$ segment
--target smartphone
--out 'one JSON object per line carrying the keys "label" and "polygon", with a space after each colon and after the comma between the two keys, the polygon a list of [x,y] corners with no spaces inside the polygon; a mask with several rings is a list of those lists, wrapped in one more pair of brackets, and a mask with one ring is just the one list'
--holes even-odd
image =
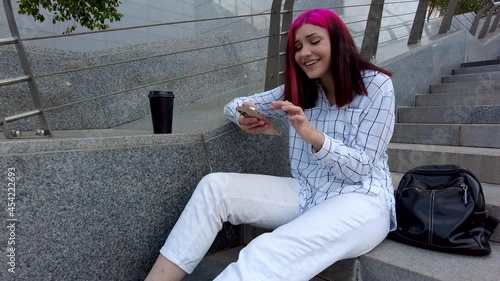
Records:
{"label": "smartphone", "polygon": [[268,119],[258,111],[255,107],[251,106],[237,106],[236,109],[240,114],[246,117],[254,117],[265,122],[269,127],[267,130],[263,131],[263,134],[274,135],[281,135],[281,131]]}

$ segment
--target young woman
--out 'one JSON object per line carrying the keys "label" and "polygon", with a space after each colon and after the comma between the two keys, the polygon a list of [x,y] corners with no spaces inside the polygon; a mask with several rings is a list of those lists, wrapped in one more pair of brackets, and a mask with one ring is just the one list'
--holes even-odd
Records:
{"label": "young woman", "polygon": [[241,251],[237,262],[230,264],[215,280],[229,281],[248,280],[307,281],[338,260],[357,257],[371,250],[384,240],[389,231],[395,229],[395,216],[392,181],[386,152],[394,127],[394,92],[389,72],[374,65],[361,57],[344,23],[334,12],[326,9],[316,9],[304,13],[297,18],[290,29],[286,58],[286,84],[266,92],[233,100],[224,109],[226,116],[249,134],[260,134],[269,127],[255,118],[241,116],[235,109],[237,105],[252,105],[266,116],[286,116],[290,120],[289,137],[289,149],[292,178],[287,178],[253,174],[219,173],[209,174],[201,180],[185,209],[160,252],[161,254],[146,280],[180,280],[187,273],[191,273],[210,247],[223,222],[228,221],[234,224],[250,224],[274,230],[256,238]]}

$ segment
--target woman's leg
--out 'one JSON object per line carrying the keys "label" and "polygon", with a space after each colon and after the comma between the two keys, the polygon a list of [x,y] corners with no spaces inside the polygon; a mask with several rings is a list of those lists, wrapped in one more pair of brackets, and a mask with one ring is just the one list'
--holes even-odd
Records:
{"label": "woman's leg", "polygon": [[159,255],[156,261],[145,280],[146,281],[180,281],[186,274],[186,272],[176,265],[161,255]]}
{"label": "woman's leg", "polygon": [[[235,225],[244,223],[272,229],[287,223],[299,216],[299,195],[300,187],[295,179],[251,174],[221,173],[214,173],[206,176],[201,180],[161,250],[161,254],[146,280],[179,280],[187,273],[191,273],[205,255],[224,222],[228,221]],[[177,277],[170,277],[175,273]]]}
{"label": "woman's leg", "polygon": [[237,262],[231,264],[214,280],[221,281],[283,281],[302,281],[309,280],[335,262],[342,259],[357,257],[371,250],[384,240],[388,233],[390,225],[390,217],[383,193],[377,196],[354,193],[348,193],[328,199],[308,211],[296,219],[276,229],[271,233],[266,233],[256,238],[241,251]]}

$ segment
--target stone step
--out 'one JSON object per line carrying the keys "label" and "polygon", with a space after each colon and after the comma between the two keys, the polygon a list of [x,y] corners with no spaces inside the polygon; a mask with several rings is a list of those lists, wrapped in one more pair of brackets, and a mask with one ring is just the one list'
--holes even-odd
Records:
{"label": "stone step", "polygon": [[421,123],[444,124],[500,124],[500,105],[481,105],[477,106],[436,106],[414,107],[398,107],[398,121],[401,123]]}
{"label": "stone step", "polygon": [[471,147],[434,145],[418,144],[390,143],[388,147],[389,165],[391,171],[403,173],[418,166],[436,164],[454,164],[463,167],[472,171],[482,182],[494,184],[500,184],[500,149]]}
{"label": "stone step", "polygon": [[446,76],[443,77],[442,80],[443,83],[457,83],[466,82],[483,81],[498,80],[500,77],[500,71],[489,71],[491,72],[473,73],[456,75]]}
{"label": "stone step", "polygon": [[[480,257],[443,253],[414,247],[386,239],[373,250],[357,258],[339,261],[316,276],[310,281],[353,281],[358,280],[381,281],[397,281],[401,280],[410,281],[490,281],[497,280],[500,270],[498,263],[500,259],[500,244],[491,242],[492,253],[488,256]],[[183,281],[207,281],[212,280],[229,264],[236,261],[238,254],[243,246],[240,246],[205,257],[192,274],[185,277]]]}
{"label": "stone step", "polygon": [[489,256],[477,257],[444,253],[422,249],[406,245],[387,239],[370,252],[360,257],[359,256],[361,277],[359,280],[380,281],[398,281],[400,280],[411,281],[490,281],[497,280],[500,273],[500,244],[491,242],[492,252]]}
{"label": "stone step", "polygon": [[500,80],[495,80],[493,81],[483,81],[473,82],[453,83],[439,84],[430,86],[430,93],[434,94],[437,93],[444,93],[467,92],[480,92],[485,91],[489,92],[500,91]]}
{"label": "stone step", "polygon": [[458,93],[436,94],[424,94],[416,95],[415,100],[415,106],[451,106],[484,105],[500,105],[500,91],[495,92],[487,92],[465,93]]}
{"label": "stone step", "polygon": [[480,73],[494,71],[500,71],[500,64],[492,64],[494,65],[489,65],[473,67],[468,67],[456,69],[453,69],[452,72],[453,75],[465,74],[476,73]]}
{"label": "stone step", "polygon": [[474,147],[495,148],[500,148],[500,126],[496,124],[461,124],[460,145],[463,146]]}
{"label": "stone step", "polygon": [[500,124],[431,124],[409,123],[396,123],[394,133],[391,142],[398,143],[423,144],[455,146],[465,146],[491,148],[500,148]]}
{"label": "stone step", "polygon": [[498,59],[491,60],[479,61],[463,63],[461,65],[462,68],[468,67],[472,67],[489,65],[493,65],[500,64],[500,59],[496,58]]}

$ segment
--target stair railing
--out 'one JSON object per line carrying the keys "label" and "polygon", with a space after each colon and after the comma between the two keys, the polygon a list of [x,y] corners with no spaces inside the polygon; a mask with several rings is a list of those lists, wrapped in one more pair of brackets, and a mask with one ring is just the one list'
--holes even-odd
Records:
{"label": "stair railing", "polygon": [[11,122],[29,117],[38,116],[41,128],[36,131],[35,135],[30,137],[52,137],[52,132],[50,124],[47,119],[46,112],[43,108],[37,83],[33,75],[31,67],[21,39],[14,15],[10,0],[3,0],[3,3],[9,29],[12,37],[8,38],[0,39],[0,46],[14,44],[19,58],[24,75],[17,77],[0,80],[0,86],[3,86],[27,82],[28,84],[32,100],[36,109],[11,116],[5,116],[3,105],[0,109],[0,125],[6,138],[10,139],[15,137],[19,138],[23,138],[21,131],[11,129],[8,123]]}

